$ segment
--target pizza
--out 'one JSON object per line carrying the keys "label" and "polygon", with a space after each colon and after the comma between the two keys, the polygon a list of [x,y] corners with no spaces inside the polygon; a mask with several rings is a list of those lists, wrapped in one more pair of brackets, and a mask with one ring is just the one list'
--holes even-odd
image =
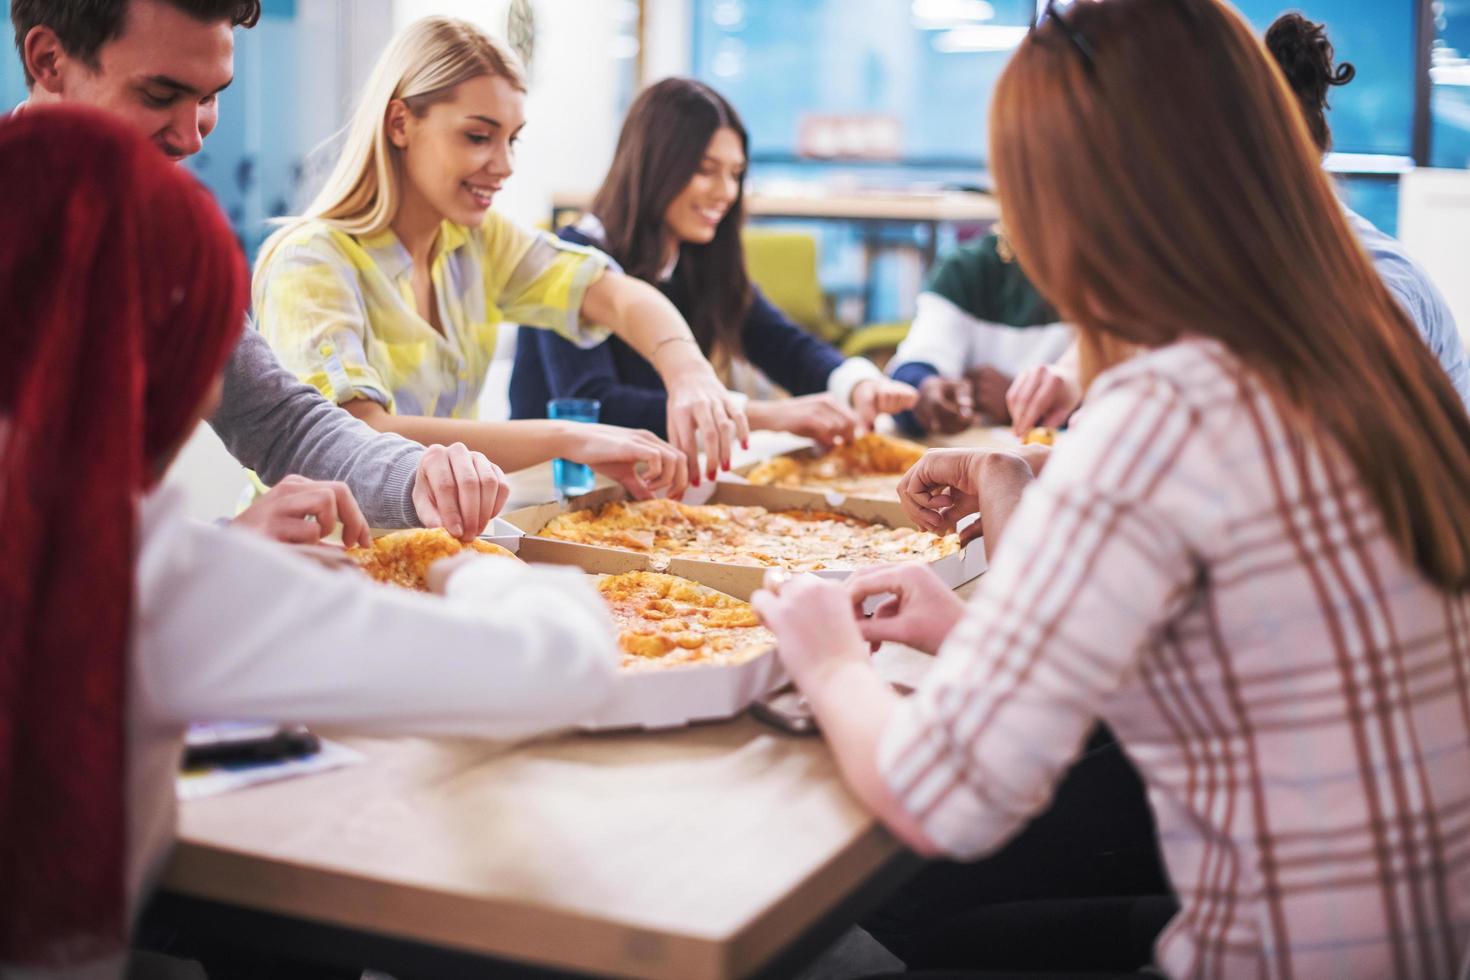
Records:
{"label": "pizza", "polygon": [[748,472],[745,477],[751,484],[795,488],[830,490],[848,494],[891,498],[895,496],[899,480],[924,454],[926,448],[910,441],[874,433],[870,433],[815,457],[781,456],[763,462]]}
{"label": "pizza", "polygon": [[885,563],[937,560],[960,550],[956,535],[941,536],[913,528],[887,526],[824,510],[769,511],[764,507],[708,504],[696,506],[665,499],[637,502],[613,502],[595,510],[578,510],[557,515],[541,529],[538,536],[574,543],[627,550],[659,557],[692,559],[748,566],[782,567],[795,571],[846,569]]}
{"label": "pizza", "polygon": [[775,636],[761,625],[749,604],[685,579],[656,572],[637,571],[600,577],[595,585],[609,607],[617,631],[623,669],[634,672],[691,664],[736,665],[747,661],[775,647]]}
{"label": "pizza", "polygon": [[440,528],[396,531],[377,538],[370,547],[347,548],[348,553],[370,577],[377,581],[420,591],[427,591],[427,575],[429,567],[438,560],[454,556],[467,548],[479,553],[493,556],[515,558],[513,553],[498,545],[477,539],[466,545]]}
{"label": "pizza", "polygon": [[1023,445],[1038,444],[1051,446],[1055,444],[1056,429],[1048,427],[1032,427],[1022,439]]}

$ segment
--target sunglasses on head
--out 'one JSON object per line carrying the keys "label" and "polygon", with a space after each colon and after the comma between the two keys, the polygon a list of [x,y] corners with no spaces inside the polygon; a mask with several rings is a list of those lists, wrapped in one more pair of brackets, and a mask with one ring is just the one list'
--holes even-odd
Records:
{"label": "sunglasses on head", "polygon": [[[1048,0],[1039,14],[1033,13],[1029,32],[1034,33],[1046,23],[1051,22],[1082,56],[1084,66],[1089,73],[1096,73],[1096,57],[1094,49],[1084,35],[1069,23],[1065,15],[1076,4],[1077,0]],[[1191,9],[1188,0],[1172,0],[1173,5],[1180,10],[1191,24],[1196,22],[1195,12]],[[1101,2],[1101,0],[1090,0],[1090,2]]]}

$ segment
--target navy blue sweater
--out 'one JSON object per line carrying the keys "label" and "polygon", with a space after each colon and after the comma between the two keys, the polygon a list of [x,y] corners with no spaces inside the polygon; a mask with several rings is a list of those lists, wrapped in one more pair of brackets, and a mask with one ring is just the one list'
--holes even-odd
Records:
{"label": "navy blue sweater", "polygon": [[[600,422],[647,430],[666,438],[666,389],[652,365],[617,336],[592,349],[582,349],[549,330],[519,330],[510,393],[512,419],[546,418],[546,402],[552,398],[592,398],[601,401]],[[795,396],[826,391],[829,375],[844,361],[840,352],[794,324],[753,288],[753,299],[741,332],[745,358],[776,384]],[[695,308],[691,298],[674,282],[656,284],[686,319],[690,319]],[[562,230],[559,237],[577,244],[599,247],[601,243],[570,227]]]}

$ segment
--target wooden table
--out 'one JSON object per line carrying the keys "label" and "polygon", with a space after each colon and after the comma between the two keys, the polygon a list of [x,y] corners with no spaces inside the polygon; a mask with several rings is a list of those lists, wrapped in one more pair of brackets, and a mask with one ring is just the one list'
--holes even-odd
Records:
{"label": "wooden table", "polygon": [[[364,764],[182,805],[178,847],[164,883],[168,916],[337,966],[374,966],[401,978],[530,974],[527,967],[675,980],[787,975],[896,887],[919,864],[851,796],[820,738],[791,736],[745,717],[660,734],[564,735],[515,746],[477,740],[342,738],[369,757]],[[930,661],[913,651],[890,644],[876,657],[886,677],[914,684]],[[515,475],[517,493],[546,496],[550,466]],[[761,433],[754,437],[751,456],[789,449],[793,437]]]}

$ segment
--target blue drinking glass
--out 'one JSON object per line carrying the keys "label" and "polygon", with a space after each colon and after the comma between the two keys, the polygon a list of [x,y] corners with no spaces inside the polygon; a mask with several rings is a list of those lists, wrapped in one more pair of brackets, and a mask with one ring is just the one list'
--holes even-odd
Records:
{"label": "blue drinking glass", "polygon": [[[590,466],[558,458],[553,461],[553,478],[555,489],[560,497],[571,497],[587,493],[593,489],[595,484],[595,475]],[[593,399],[558,398],[549,400],[547,404],[547,418],[590,423],[597,423],[600,410],[600,401]]]}

